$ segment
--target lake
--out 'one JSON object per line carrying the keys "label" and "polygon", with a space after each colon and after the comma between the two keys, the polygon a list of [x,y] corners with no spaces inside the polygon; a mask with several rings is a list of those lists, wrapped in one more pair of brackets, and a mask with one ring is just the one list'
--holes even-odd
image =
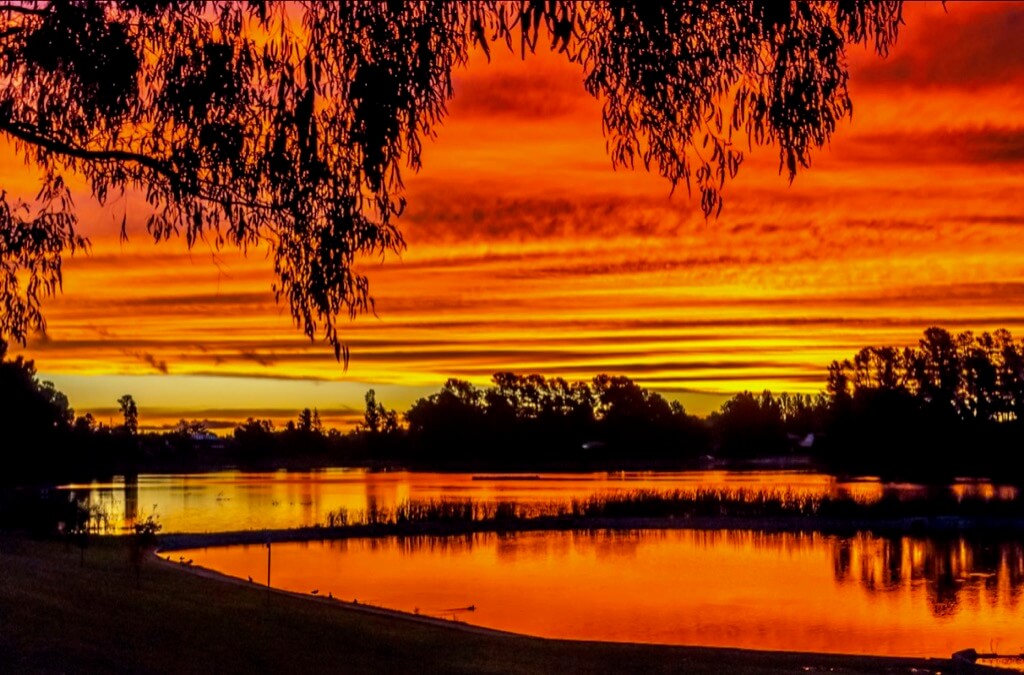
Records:
{"label": "lake", "polygon": [[[272,586],[306,594],[316,588],[321,595],[534,635],[564,638],[871,654],[943,656],[967,647],[1005,652],[1024,652],[1024,546],[1020,541],[994,539],[851,536],[811,534],[676,530],[672,531],[545,532],[346,540],[272,545]],[[206,567],[265,584],[267,547],[260,545],[174,552]]]}
{"label": "lake", "polygon": [[[158,516],[164,532],[212,532],[254,529],[281,529],[324,524],[329,514],[343,508],[354,515],[372,508],[392,508],[403,501],[448,498],[490,503],[509,501],[538,506],[586,498],[592,495],[643,489],[663,490],[740,489],[768,492],[788,492],[804,495],[850,495],[868,502],[890,492],[911,497],[927,490],[920,485],[884,483],[874,478],[844,481],[827,474],[797,471],[604,472],[583,474],[483,475],[452,473],[376,472],[341,468],[307,472],[251,472],[233,471],[199,474],[149,474],[126,480],[123,476],[110,482],[66,485],[60,488],[84,496],[102,513],[109,529],[116,532],[151,514]],[[950,487],[958,495],[975,494],[991,498],[1015,497],[1017,488],[980,481],[962,481]]]}

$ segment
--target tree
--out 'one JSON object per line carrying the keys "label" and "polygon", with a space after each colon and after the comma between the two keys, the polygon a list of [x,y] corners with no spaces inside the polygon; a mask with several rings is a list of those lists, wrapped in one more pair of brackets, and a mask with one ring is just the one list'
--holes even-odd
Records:
{"label": "tree", "polygon": [[298,415],[297,426],[298,431],[305,434],[313,434],[320,435],[323,431],[323,426],[317,410],[315,409],[304,408]]}
{"label": "tree", "polygon": [[136,403],[131,395],[127,394],[118,399],[119,408],[124,420],[123,428],[126,433],[133,436],[137,434],[138,428],[138,409]]}
{"label": "tree", "polygon": [[705,215],[722,209],[721,188],[740,168],[743,146],[777,144],[781,170],[792,179],[851,112],[845,49],[859,43],[885,55],[897,37],[902,7],[900,0],[768,1],[714,3],[686,0],[659,3],[594,1],[342,3],[260,1],[120,0],[77,2],[27,0],[0,4],[0,132],[41,178],[38,199],[21,203],[0,192],[0,334],[19,340],[45,327],[40,302],[60,288],[62,257],[86,246],[64,177],[79,175],[102,205],[130,191],[144,195],[151,209],[146,228],[157,242],[182,232],[189,245],[200,239],[244,249],[263,242],[272,250],[276,298],[288,301],[293,319],[311,340],[321,334],[347,362],[348,353],[338,336],[337,317],[372,310],[368,279],[353,268],[357,258],[401,250],[405,243],[395,223],[405,207],[401,169],[420,168],[422,143],[442,121],[452,90],[452,70],[465,64],[476,47],[488,59],[493,46],[517,47],[525,59],[542,40],[581,68],[585,90],[601,100],[612,165],[641,165],[698,192]]}
{"label": "tree", "polygon": [[6,479],[21,480],[48,472],[52,475],[64,469],[69,450],[65,441],[74,421],[74,411],[70,408],[67,397],[49,382],[40,382],[36,375],[34,362],[19,356],[13,359],[7,359],[7,344],[0,339],[0,390],[3,394],[3,403],[0,407],[0,435],[2,442]]}
{"label": "tree", "polygon": [[710,417],[722,454],[734,457],[750,457],[779,455],[788,449],[784,426],[782,407],[777,399],[768,391],[763,392],[759,397],[745,391],[735,396],[723,404],[720,410]]}
{"label": "tree", "polygon": [[91,413],[87,413],[83,416],[79,416],[75,420],[73,428],[76,434],[83,435],[88,435],[93,433],[97,430],[98,426],[94,417]]}
{"label": "tree", "polygon": [[208,421],[204,420],[190,420],[180,419],[172,432],[184,438],[194,441],[204,439],[210,434]]}
{"label": "tree", "polygon": [[395,433],[399,427],[397,411],[389,410],[381,403],[377,402],[375,390],[370,388],[365,395],[365,406],[364,420],[359,426],[359,430],[375,435],[383,434],[387,435]]}
{"label": "tree", "polygon": [[362,426],[368,433],[375,434],[379,432],[383,424],[381,411],[382,407],[376,401],[374,389],[369,389],[365,396],[365,402],[366,406]]}
{"label": "tree", "polygon": [[940,413],[952,414],[957,408],[957,394],[960,387],[961,369],[961,355],[957,342],[949,332],[939,327],[931,327],[925,330],[912,370],[918,390],[924,402]]}

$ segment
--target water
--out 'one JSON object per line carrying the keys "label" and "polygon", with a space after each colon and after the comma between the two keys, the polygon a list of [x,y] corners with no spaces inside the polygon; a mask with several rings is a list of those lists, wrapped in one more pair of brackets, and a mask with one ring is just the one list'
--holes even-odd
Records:
{"label": "water", "polygon": [[[719,471],[568,474],[544,474],[515,477],[450,473],[370,472],[359,469],[330,469],[313,472],[248,472],[230,471],[201,474],[142,474],[135,480],[117,479],[111,482],[63,486],[77,495],[86,494],[91,504],[98,507],[115,533],[151,514],[157,515],[165,533],[292,528],[326,523],[328,513],[344,508],[353,515],[371,508],[391,508],[402,501],[447,498],[470,498],[479,502],[515,501],[529,505],[562,503],[596,494],[643,489],[666,490],[695,490],[703,488],[747,489],[771,492],[788,491],[805,495],[852,495],[863,501],[878,499],[887,491],[910,496],[925,491],[924,486],[883,483],[874,478],[843,482],[828,474],[792,471],[735,472]],[[952,487],[959,494],[974,493],[993,498],[1015,497],[1016,488],[984,482],[962,482]]]}
{"label": "water", "polygon": [[[272,585],[306,594],[315,588],[319,594],[490,627],[547,637],[829,652],[948,657],[954,651],[968,647],[1005,652],[1024,652],[1024,545],[1018,541],[993,539],[838,536],[808,534],[678,530],[611,532],[543,532],[508,535],[486,534],[441,538],[391,538],[272,545]],[[228,574],[266,583],[266,546],[238,546],[174,553]]]}

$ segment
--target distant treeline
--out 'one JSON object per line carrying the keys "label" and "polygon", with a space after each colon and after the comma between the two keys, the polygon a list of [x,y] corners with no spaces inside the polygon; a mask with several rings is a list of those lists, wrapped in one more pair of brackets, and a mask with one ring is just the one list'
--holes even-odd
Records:
{"label": "distant treeline", "polygon": [[270,420],[248,419],[228,438],[214,437],[200,421],[183,422],[167,433],[139,433],[137,406],[127,394],[118,401],[125,421],[114,428],[96,423],[89,415],[76,417],[63,394],[36,378],[32,361],[6,359],[6,347],[0,343],[0,387],[5,394],[2,418],[7,482],[93,477],[115,472],[210,469],[229,465],[256,468],[356,465],[448,470],[659,469],[735,465],[771,466],[804,458],[824,470],[901,477],[934,478],[974,474],[1023,479],[1024,429],[1024,345],[1004,330],[978,335],[928,328],[916,347],[865,347],[850,359],[829,365],[825,391],[815,395],[740,392],[706,419],[687,414],[681,405],[623,376],[599,375],[588,381],[571,381],[534,374],[497,373],[487,388],[452,378],[436,393],[417,401],[403,415],[386,408],[369,390],[362,424],[348,433],[324,428],[315,409],[306,409],[280,430]]}

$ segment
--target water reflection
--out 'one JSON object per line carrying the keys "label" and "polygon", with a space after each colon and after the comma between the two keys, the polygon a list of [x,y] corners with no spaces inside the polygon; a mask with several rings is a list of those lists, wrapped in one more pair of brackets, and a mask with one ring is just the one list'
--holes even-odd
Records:
{"label": "water reflection", "polygon": [[865,534],[853,538],[837,540],[833,550],[833,563],[836,581],[856,583],[872,592],[885,593],[897,592],[903,587],[917,585],[925,587],[930,609],[936,617],[955,615],[962,606],[1001,606],[1017,611],[1024,582],[1024,546],[1018,541],[972,540],[961,537],[924,539],[902,538],[875,538]]}
{"label": "water reflection", "polygon": [[[409,537],[274,545],[274,586],[302,592],[316,588],[342,598],[520,632],[553,637],[860,653],[945,656],[965,646],[1014,652],[1024,649],[1021,595],[1024,584],[1024,548],[1019,541],[998,538],[834,536],[810,533],[767,533],[747,531],[649,531],[472,534],[454,537]],[[241,577],[265,578],[265,548],[254,546],[187,551],[197,563]]]}
{"label": "water reflection", "polygon": [[[333,469],[313,472],[276,472],[254,473],[232,471],[204,474],[174,474],[119,477],[111,482],[64,486],[78,493],[86,491],[91,504],[100,508],[117,531],[155,512],[167,532],[201,532],[300,527],[326,523],[328,514],[343,509],[350,513],[365,513],[371,509],[392,509],[402,501],[465,497],[486,504],[512,500],[530,507],[564,502],[596,495],[641,489],[694,491],[703,489],[750,490],[770,493],[785,492],[800,496],[850,496],[867,503],[890,493],[911,498],[935,489],[917,485],[884,483],[876,478],[844,482],[829,474],[789,471],[765,472],[731,472],[723,471],[563,474],[547,474],[539,476],[484,476],[407,472],[371,473],[363,470]],[[985,481],[973,481],[937,488],[942,491],[952,490],[958,497],[977,496],[995,499],[1015,498],[1018,489]]]}

